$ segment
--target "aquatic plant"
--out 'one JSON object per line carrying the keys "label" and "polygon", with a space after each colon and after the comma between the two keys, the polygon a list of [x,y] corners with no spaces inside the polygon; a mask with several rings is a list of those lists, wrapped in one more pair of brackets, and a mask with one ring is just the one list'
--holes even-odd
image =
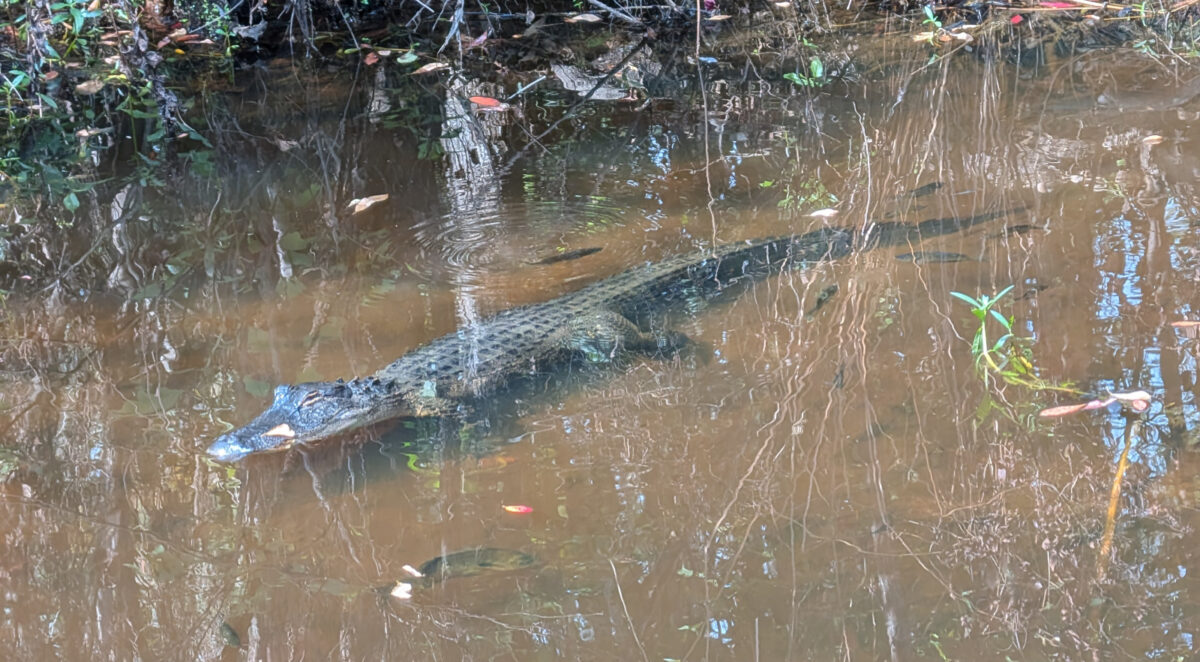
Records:
{"label": "aquatic plant", "polygon": [[[972,354],[975,358],[975,366],[986,385],[996,380],[1038,391],[1049,390],[1080,394],[1078,390],[1066,385],[1050,383],[1037,376],[1032,360],[1032,351],[1029,345],[1030,339],[1018,336],[1014,333],[1015,317],[1002,314],[996,308],[997,304],[1014,289],[1012,284],[994,295],[982,294],[977,298],[953,290],[950,294],[971,306],[971,312],[978,321],[971,345]],[[989,339],[989,319],[999,324],[1003,332],[994,342]]]}

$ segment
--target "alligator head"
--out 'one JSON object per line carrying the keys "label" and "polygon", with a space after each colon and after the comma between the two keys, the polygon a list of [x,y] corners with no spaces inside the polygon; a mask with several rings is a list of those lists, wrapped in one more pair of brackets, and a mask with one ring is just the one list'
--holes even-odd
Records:
{"label": "alligator head", "polygon": [[278,386],[274,392],[274,401],[270,407],[248,424],[221,436],[208,447],[207,453],[217,461],[233,462],[253,453],[285,450],[297,444],[305,444],[324,439],[355,428],[403,415],[395,409],[394,385],[374,378],[350,381],[314,382]]}

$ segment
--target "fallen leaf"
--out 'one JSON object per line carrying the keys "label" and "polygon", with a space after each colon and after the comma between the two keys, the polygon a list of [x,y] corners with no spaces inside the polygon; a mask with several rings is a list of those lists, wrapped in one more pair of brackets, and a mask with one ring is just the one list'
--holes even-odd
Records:
{"label": "fallen leaf", "polygon": [[810,213],[809,216],[816,218],[831,218],[837,216],[839,213],[838,209],[827,208],[819,210]]}
{"label": "fallen leaf", "polygon": [[355,199],[350,201],[347,206],[351,209],[352,215],[356,215],[368,209],[377,203],[382,202],[388,199],[389,194],[378,195]]}
{"label": "fallen leaf", "polygon": [[715,22],[720,21],[724,21],[733,17],[730,15],[721,14],[717,14],[705,18],[706,21]]}
{"label": "fallen leaf", "polygon": [[1017,14],[1010,17],[1010,22],[1012,25],[1016,25],[1020,23],[1024,20],[1022,16]]}
{"label": "fallen leaf", "polygon": [[479,106],[488,107],[498,107],[504,104],[500,101],[491,97],[479,96],[474,96],[469,98],[469,101]]}
{"label": "fallen leaf", "polygon": [[411,576],[419,578],[425,575],[412,566],[408,564],[402,566],[403,570]]}
{"label": "fallen leaf", "polygon": [[435,62],[424,65],[411,73],[415,75],[429,73],[443,69],[449,68],[449,64],[441,62]]}
{"label": "fallen leaf", "polygon": [[1176,328],[1192,328],[1200,326],[1200,321],[1186,320],[1169,323],[1171,324],[1169,325]]}
{"label": "fallen leaf", "polygon": [[504,505],[503,508],[506,512],[517,514],[528,514],[533,512],[533,508],[525,505]]}
{"label": "fallen leaf", "polygon": [[59,75],[58,71],[51,70],[43,75],[43,79],[47,81],[56,79]]}
{"label": "fallen leaf", "polygon": [[407,582],[397,582],[388,595],[392,597],[403,600],[407,600],[412,598],[412,591],[413,585]]}
{"label": "fallen leaf", "polygon": [[465,46],[464,50],[468,51],[482,46],[487,41],[488,37],[488,32],[485,32],[470,42]]}
{"label": "fallen leaf", "polygon": [[1143,390],[1124,393],[1110,392],[1110,397],[1116,400],[1125,402],[1134,401],[1147,401],[1151,400],[1151,395],[1147,392]]}
{"label": "fallen leaf", "polygon": [[1162,135],[1152,134],[1142,139],[1142,143],[1149,145],[1153,145],[1162,143],[1164,139]]}
{"label": "fallen leaf", "polygon": [[595,23],[602,22],[603,19],[596,15],[591,13],[584,13],[569,17],[564,19],[564,22],[571,23]]}
{"label": "fallen leaf", "polygon": [[106,83],[98,79],[93,79],[81,83],[75,86],[75,92],[80,95],[85,96],[93,95],[101,91]]}
{"label": "fallen leaf", "polygon": [[377,63],[380,58],[378,54],[374,52],[369,52],[364,58],[364,62],[367,66],[371,66]]}
{"label": "fallen leaf", "polygon": [[1061,417],[1076,413],[1082,411],[1086,408],[1086,404],[1077,404],[1075,405],[1067,405],[1048,408],[1039,412],[1037,416],[1046,418]]}

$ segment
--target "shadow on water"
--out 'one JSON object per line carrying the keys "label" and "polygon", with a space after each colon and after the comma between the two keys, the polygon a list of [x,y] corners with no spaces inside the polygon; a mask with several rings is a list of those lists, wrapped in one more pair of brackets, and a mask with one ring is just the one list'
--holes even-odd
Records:
{"label": "shadow on water", "polygon": [[[464,76],[435,85],[387,68],[370,80],[277,65],[237,73],[239,92],[206,109],[214,147],[158,186],[115,178],[97,185],[70,231],[14,228],[0,239],[5,296],[0,354],[0,572],[5,642],[20,659],[94,658],[611,659],[613,652],[644,659],[1190,659],[1196,627],[1197,484],[1197,329],[1188,326],[1200,305],[1199,106],[1189,68],[1109,49],[1074,56],[1043,49],[1032,63],[962,57],[930,60],[928,46],[881,35],[825,45],[830,86],[801,87],[782,76],[757,36],[731,30],[712,46],[717,61],[703,79],[647,84],[677,95],[643,104],[589,102],[535,143],[577,98],[551,81],[521,97],[522,115],[462,111],[469,96],[505,97],[508,83]],[[730,241],[834,227],[958,218],[1021,205],[1027,212],[962,231],[781,273],[714,302],[698,297],[651,327],[678,329],[697,342],[694,356],[631,359],[514,385],[461,419],[384,425],[345,441],[229,466],[207,462],[204,445],[261,410],[276,384],[368,374],[421,344],[510,307],[548,300],[639,264]],[[1070,398],[981,379],[970,346],[978,321],[952,292],[989,296],[1013,285],[996,309],[1027,342],[1025,358],[1039,378],[1096,392],[1148,389],[1155,404],[1137,419],[1113,407],[1047,423],[1035,413]],[[520,572],[456,576],[404,601],[375,592],[430,560],[484,547],[538,560]],[[1112,554],[1099,553],[1116,463],[1131,433],[1138,432],[1115,512]],[[356,212],[350,202],[387,193],[387,198]],[[577,260],[546,260],[598,248]]]}

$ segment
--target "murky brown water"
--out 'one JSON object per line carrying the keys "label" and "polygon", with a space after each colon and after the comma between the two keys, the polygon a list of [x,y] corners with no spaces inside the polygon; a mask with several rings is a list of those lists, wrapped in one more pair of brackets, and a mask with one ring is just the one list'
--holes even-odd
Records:
{"label": "murky brown water", "polygon": [[[2,637],[15,659],[729,659],[1189,659],[1200,620],[1193,591],[1200,457],[1184,449],[1196,426],[1196,334],[1171,328],[1200,305],[1198,102],[1179,91],[1191,77],[1127,52],[1055,59],[1039,70],[960,57],[928,65],[919,47],[809,98],[786,82],[716,88],[695,104],[599,105],[503,170],[525,138],[522,121],[541,131],[571,99],[551,92],[527,102],[523,119],[489,114],[477,128],[491,149],[461,158],[416,159],[419,139],[369,113],[342,113],[372,100],[366,83],[256,73],[290,93],[300,116],[265,124],[204,178],[191,190],[144,194],[142,217],[131,217],[56,291],[17,287],[7,305],[3,368]],[[914,264],[885,249],[772,277],[735,299],[688,311],[678,326],[703,345],[697,355],[627,364],[504,394],[477,424],[398,424],[310,450],[215,466],[201,452],[215,436],[259,413],[275,383],[368,374],[413,347],[498,309],[551,298],[632,265],[709,244],[889,216],[910,221],[1020,206],[1027,212],[913,248],[964,253],[963,262]],[[1146,389],[1155,396],[1130,458],[1109,561],[1098,553],[1112,477],[1132,419],[1113,408],[1045,424],[1033,413],[1071,398],[984,383],[972,367],[973,316],[950,292],[988,294],[1016,286],[999,307],[1032,342],[1032,362],[1041,377],[1098,391]],[[400,601],[375,592],[435,556],[479,546],[517,550],[536,557],[534,566],[447,579]],[[355,217],[343,211],[350,199],[384,193],[391,199]],[[553,265],[528,264],[558,251],[593,247],[601,252]],[[809,319],[818,292],[834,283],[839,292]],[[916,200],[901,194],[936,180],[945,186]],[[832,205],[841,215],[825,222],[805,214]],[[95,205],[106,223],[115,194]],[[997,237],[1017,223],[1037,228]]]}

